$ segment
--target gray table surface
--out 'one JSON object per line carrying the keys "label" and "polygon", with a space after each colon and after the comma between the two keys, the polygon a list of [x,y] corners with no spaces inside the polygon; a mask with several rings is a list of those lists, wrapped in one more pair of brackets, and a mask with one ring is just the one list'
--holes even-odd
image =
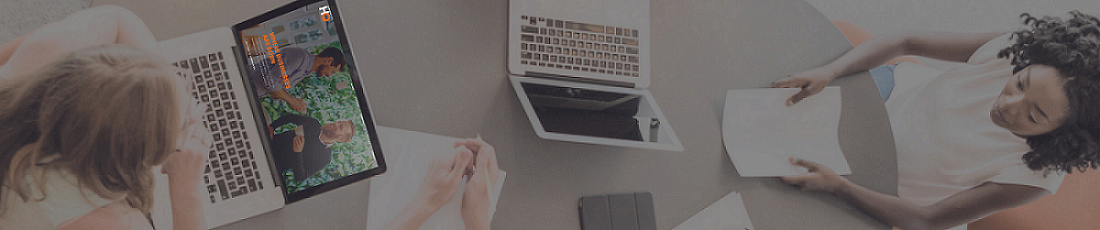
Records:
{"label": "gray table surface", "polygon": [[[759,229],[886,229],[890,228],[831,195],[798,191],[774,178],[740,178],[725,152],[721,137],[722,111],[727,90],[766,87],[774,80],[833,60],[851,47],[839,31],[809,4],[798,0],[691,0],[677,1],[657,0],[651,1],[652,77],[650,89],[686,148],[684,152],[667,152],[542,140],[536,136],[506,78],[508,1],[504,0],[463,1],[455,0],[410,1],[397,0],[343,1],[338,2],[378,125],[459,137],[481,136],[496,147],[501,168],[509,172],[492,225],[496,229],[579,229],[577,199],[586,195],[647,191],[653,193],[658,229],[671,229],[729,192],[741,192],[752,222]],[[839,132],[841,147],[853,172],[847,179],[876,191],[896,195],[897,174],[896,155],[886,111],[867,72],[833,82],[842,87],[842,112]],[[288,2],[284,0],[241,1],[97,0],[94,5],[111,4],[127,7],[141,17],[159,40],[238,22]],[[266,214],[218,228],[223,229],[364,229],[369,183],[359,182]]]}

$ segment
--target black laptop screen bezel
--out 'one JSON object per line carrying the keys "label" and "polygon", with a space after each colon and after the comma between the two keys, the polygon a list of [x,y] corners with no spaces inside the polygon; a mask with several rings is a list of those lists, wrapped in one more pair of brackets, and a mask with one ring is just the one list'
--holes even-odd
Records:
{"label": "black laptop screen bezel", "polygon": [[[288,194],[283,178],[280,173],[275,173],[274,162],[268,153],[268,157],[272,170],[276,184],[283,185],[279,187],[287,204],[317,195],[385,172],[387,167],[383,155],[375,123],[361,81],[361,77],[355,63],[338,8],[334,0],[300,0],[288,4],[233,26],[232,30],[237,44],[236,51],[245,54],[242,36],[240,32],[244,30],[298,9],[320,2],[327,2],[330,9],[345,60],[345,65],[349,74],[355,80],[351,81],[355,89],[364,125],[369,136],[374,156],[378,166],[371,169]],[[259,127],[267,126],[262,115],[264,111],[258,105],[260,100],[255,97],[248,97],[252,102],[254,113],[257,117]],[[270,138],[263,138],[265,151],[271,152]],[[245,84],[251,96],[255,91],[255,84]],[[240,63],[247,63],[245,55],[239,55]],[[250,78],[250,73],[243,73],[244,78]],[[245,79],[246,83],[252,82],[252,79]],[[264,131],[271,135],[270,131]]]}

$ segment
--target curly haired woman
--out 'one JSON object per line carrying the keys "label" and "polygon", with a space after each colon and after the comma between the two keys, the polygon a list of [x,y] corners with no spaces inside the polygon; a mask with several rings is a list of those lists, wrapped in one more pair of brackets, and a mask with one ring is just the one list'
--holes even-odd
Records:
{"label": "curly haired woman", "polygon": [[828,192],[847,201],[880,221],[902,229],[966,229],[965,224],[1006,209],[1026,204],[1056,191],[1066,173],[1100,167],[1100,21],[1096,17],[1073,11],[1069,20],[1052,17],[1037,18],[1027,14],[1020,15],[1024,24],[1031,28],[1009,33],[958,33],[924,32],[894,34],[873,37],[827,65],[797,73],[773,83],[773,87],[803,88],[787,102],[793,104],[820,91],[834,78],[868,70],[898,56],[909,54],[970,64],[949,70],[938,76],[901,85],[902,81],[917,78],[898,65],[895,75],[902,89],[884,97],[896,143],[899,171],[898,197],[887,195],[853,184],[823,165],[799,159],[791,159],[791,163],[809,169],[807,174],[780,178],[785,182],[803,190]]}

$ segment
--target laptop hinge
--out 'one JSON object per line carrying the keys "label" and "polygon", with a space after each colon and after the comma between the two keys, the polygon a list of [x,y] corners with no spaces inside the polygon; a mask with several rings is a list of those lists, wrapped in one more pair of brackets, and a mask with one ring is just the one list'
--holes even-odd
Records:
{"label": "laptop hinge", "polygon": [[529,77],[542,78],[560,80],[575,82],[594,84],[610,86],[619,87],[632,88],[636,87],[634,83],[621,82],[604,80],[585,78],[570,76],[541,73],[527,71],[523,76]]}

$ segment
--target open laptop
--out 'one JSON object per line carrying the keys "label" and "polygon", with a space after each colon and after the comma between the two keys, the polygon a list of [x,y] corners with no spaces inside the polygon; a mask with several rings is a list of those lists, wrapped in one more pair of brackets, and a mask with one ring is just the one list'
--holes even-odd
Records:
{"label": "open laptop", "polygon": [[[359,77],[335,2],[322,0],[300,0],[286,5],[230,27],[221,27],[159,42],[162,55],[182,70],[178,73],[187,80],[194,97],[208,106],[203,121],[214,137],[200,193],[209,229],[278,209],[287,204],[382,173],[386,170],[372,114]],[[156,202],[151,218],[156,229],[172,229],[171,209],[166,176],[157,173]],[[295,110],[294,102],[303,102],[304,111]],[[338,59],[343,59],[343,65],[336,65]]]}
{"label": "open laptop", "polygon": [[509,78],[537,135],[545,139],[629,147],[676,151],[683,151],[683,146],[647,88],[650,83],[650,51],[649,0],[510,0],[508,62]]}

